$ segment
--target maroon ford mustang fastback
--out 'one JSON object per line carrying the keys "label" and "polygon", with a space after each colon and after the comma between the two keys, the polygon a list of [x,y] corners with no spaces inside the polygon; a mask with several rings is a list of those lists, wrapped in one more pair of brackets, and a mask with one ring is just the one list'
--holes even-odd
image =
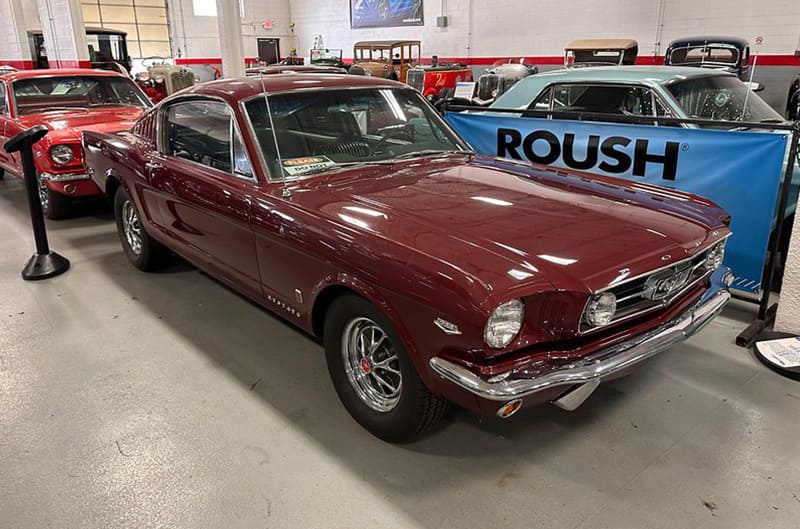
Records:
{"label": "maroon ford mustang fastback", "polygon": [[117,226],[125,253],[134,265],[145,270],[157,269],[172,251],[324,341],[329,371],[339,397],[356,420],[377,436],[392,441],[409,440],[441,418],[448,401],[482,413],[508,417],[523,406],[549,401],[569,410],[579,406],[601,381],[625,374],[650,357],[689,337],[719,313],[730,297],[726,287],[731,274],[721,266],[729,218],[718,206],[696,196],[626,181],[548,169],[474,154],[414,89],[386,80],[351,76],[294,74],[209,82],[166,99],[139,120],[129,133],[85,132],[82,145],[95,182],[114,199]]}

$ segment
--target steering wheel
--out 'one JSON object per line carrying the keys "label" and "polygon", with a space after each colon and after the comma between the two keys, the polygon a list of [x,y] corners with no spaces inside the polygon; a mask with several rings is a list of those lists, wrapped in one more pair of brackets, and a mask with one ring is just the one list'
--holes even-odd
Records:
{"label": "steering wheel", "polygon": [[415,138],[414,137],[413,126],[410,122],[404,124],[387,126],[382,128],[377,131],[382,137],[372,149],[370,153],[370,156],[380,153],[387,142],[388,138],[396,138],[408,140],[409,142],[413,143]]}

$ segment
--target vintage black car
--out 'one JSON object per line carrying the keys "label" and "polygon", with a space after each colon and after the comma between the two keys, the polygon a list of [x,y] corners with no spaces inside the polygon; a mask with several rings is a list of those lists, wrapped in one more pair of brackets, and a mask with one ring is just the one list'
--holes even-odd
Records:
{"label": "vintage black car", "polygon": [[748,81],[750,73],[750,46],[748,41],[742,38],[725,36],[699,36],[673,40],[668,46],[665,56],[665,66],[684,66],[722,69],[736,74],[744,81]]}

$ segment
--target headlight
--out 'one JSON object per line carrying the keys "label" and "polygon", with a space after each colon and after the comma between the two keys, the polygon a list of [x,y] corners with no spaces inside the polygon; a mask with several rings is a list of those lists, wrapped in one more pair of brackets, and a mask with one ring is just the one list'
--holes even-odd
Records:
{"label": "headlight", "polygon": [[616,296],[610,292],[605,292],[592,297],[587,305],[585,315],[585,321],[594,327],[601,327],[611,323],[615,315],[617,306],[616,301]]}
{"label": "headlight", "polygon": [[56,163],[60,165],[64,165],[69,163],[73,160],[74,156],[73,150],[67,145],[55,145],[50,149],[49,154],[51,159]]}
{"label": "headlight", "polygon": [[718,243],[708,251],[704,265],[707,272],[708,271],[713,271],[720,267],[724,259],[726,240]]}
{"label": "headlight", "polygon": [[484,332],[484,338],[486,343],[493,348],[503,348],[510,344],[517,335],[521,329],[525,311],[523,302],[517,298],[500,305],[493,311],[488,320]]}

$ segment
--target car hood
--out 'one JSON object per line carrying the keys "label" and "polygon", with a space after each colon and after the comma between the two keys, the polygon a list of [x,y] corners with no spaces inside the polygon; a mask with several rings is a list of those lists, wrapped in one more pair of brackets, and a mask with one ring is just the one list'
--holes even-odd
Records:
{"label": "car hood", "polygon": [[20,123],[26,128],[36,125],[45,125],[51,130],[48,136],[51,140],[57,137],[61,142],[70,140],[79,141],[82,131],[89,130],[100,132],[115,132],[130,129],[146,109],[140,107],[110,107],[106,108],[96,108],[89,110],[81,110],[58,112],[52,112],[27,115],[19,118]]}
{"label": "car hood", "polygon": [[615,179],[554,171],[487,157],[458,155],[345,171],[301,181],[292,199],[296,205],[320,212],[333,221],[418,251],[483,284],[491,292],[505,294],[543,278],[558,290],[595,291],[624,276],[633,277],[688,257],[727,233],[720,219],[726,214],[714,204],[680,192]]}

